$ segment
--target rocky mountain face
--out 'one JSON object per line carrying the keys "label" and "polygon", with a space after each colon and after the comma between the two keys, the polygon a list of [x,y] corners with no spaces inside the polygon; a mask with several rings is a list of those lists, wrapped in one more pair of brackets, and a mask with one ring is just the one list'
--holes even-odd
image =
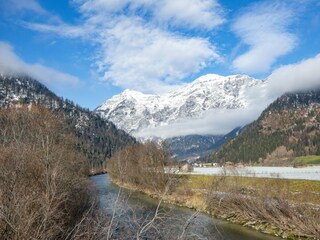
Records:
{"label": "rocky mountain face", "polygon": [[79,149],[85,153],[90,160],[92,165],[99,165],[106,157],[110,157],[113,152],[131,143],[135,142],[135,139],[122,130],[117,129],[115,125],[111,122],[102,118],[95,113],[81,107],[68,100],[65,100],[57,96],[43,85],[37,81],[26,76],[9,76],[2,74],[0,76],[0,107],[4,108],[15,107],[26,104],[36,104],[44,107],[61,116],[75,134],[79,140]]}
{"label": "rocky mountain face", "polygon": [[144,129],[167,125],[185,119],[199,118],[207,111],[211,109],[232,109],[243,108],[247,106],[249,101],[246,94],[248,90],[255,86],[263,84],[263,82],[249,77],[245,75],[221,76],[213,74],[209,74],[201,77],[189,84],[163,95],[158,95],[144,94],[140,92],[130,90],[126,90],[122,93],[113,97],[105,102],[101,106],[97,107],[95,111],[104,118],[114,122],[120,128],[133,135]]}
{"label": "rocky mountain face", "polygon": [[[213,74],[209,74],[199,78],[194,81],[166,94],[160,95],[143,94],[143,93],[131,90],[126,90],[120,94],[115,96],[108,100],[100,106],[94,111],[104,118],[113,122],[120,128],[133,135],[138,136],[142,132],[147,129],[169,125],[181,121],[200,118],[208,111],[212,109],[232,109],[245,108],[251,103],[247,93],[255,87],[263,86],[264,82],[244,75],[221,76]],[[171,136],[166,139],[171,152],[181,159],[188,158],[195,158],[203,155],[218,148],[228,139],[236,134],[218,135],[195,135]],[[150,138],[160,136],[145,136]]]}
{"label": "rocky mountain face", "polygon": [[264,110],[260,117],[246,128],[238,137],[232,139],[216,152],[212,154],[211,161],[220,162],[230,161],[235,162],[259,162],[271,165],[286,165],[292,162],[294,157],[310,155],[320,155],[320,89],[302,92],[289,93],[282,96],[272,103],[268,108]]}

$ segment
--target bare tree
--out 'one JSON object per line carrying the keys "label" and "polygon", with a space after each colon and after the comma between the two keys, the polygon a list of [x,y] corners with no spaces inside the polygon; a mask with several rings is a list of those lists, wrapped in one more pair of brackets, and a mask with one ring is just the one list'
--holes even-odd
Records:
{"label": "bare tree", "polygon": [[78,221],[91,203],[92,199],[88,186],[87,173],[84,157],[78,153],[75,147],[75,139],[68,131],[63,122],[46,110],[36,107],[5,110],[0,110],[0,197],[0,239],[53,239],[62,238]]}

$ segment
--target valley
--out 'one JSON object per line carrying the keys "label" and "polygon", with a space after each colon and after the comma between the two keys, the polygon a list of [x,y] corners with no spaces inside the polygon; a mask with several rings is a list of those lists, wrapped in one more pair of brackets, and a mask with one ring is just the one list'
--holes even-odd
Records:
{"label": "valley", "polygon": [[218,148],[230,138],[236,136],[238,130],[249,122],[235,121],[226,130],[222,129],[214,135],[213,133],[218,130],[200,130],[203,126],[202,119],[208,118],[207,122],[213,121],[215,115],[223,114],[225,110],[232,112],[248,109],[252,104],[250,93],[255,91],[259,92],[263,90],[266,84],[265,81],[255,79],[245,75],[220,76],[215,74],[210,74],[202,76],[188,84],[166,94],[158,95],[144,94],[140,92],[130,90],[126,90],[120,94],[113,97],[95,109],[95,112],[105,119],[114,122],[117,127],[143,141],[150,139],[160,141],[166,141],[171,151],[181,160],[193,159],[201,157]]}
{"label": "valley", "polygon": [[[317,154],[318,125],[317,124],[319,96],[318,91],[303,92],[285,95],[279,98],[267,108],[255,122],[244,127],[239,127],[225,135],[206,136],[196,135],[168,138],[163,144],[159,138],[145,140],[141,143],[122,130],[118,130],[109,120],[102,119],[98,114],[82,108],[69,101],[60,98],[38,82],[25,76],[1,76],[0,103],[5,112],[10,109],[14,112],[24,108],[31,109],[39,107],[46,109],[61,120],[76,138],[75,143],[76,148],[86,161],[81,163],[88,175],[94,172],[108,172],[111,181],[118,185],[120,193],[122,188],[143,193],[155,199],[159,207],[164,203],[190,208],[203,213],[273,235],[293,239],[302,236],[308,239],[318,238],[317,226],[307,227],[313,222],[318,222],[316,210],[319,200],[320,169],[317,165],[319,156],[307,154]],[[95,234],[108,239],[110,234],[121,238],[126,231],[143,236],[151,234],[152,238],[156,236],[154,232],[141,222],[142,227],[124,228],[122,234],[118,233],[113,223],[115,219],[121,224],[132,219],[122,219],[116,211],[114,216],[99,215],[96,224],[110,226],[108,231],[99,228],[95,230],[93,226],[85,234]],[[173,177],[168,168],[176,169],[180,161],[191,156],[200,164],[206,162],[227,165],[223,167],[194,167],[189,173],[181,172]],[[207,217],[202,215],[194,218],[195,223],[190,222],[190,229],[193,234],[196,221]],[[92,219],[96,213],[102,211],[102,209],[89,210],[86,218]],[[127,199],[120,194],[119,199],[113,199],[115,205]],[[289,225],[282,222],[283,218],[296,219]],[[244,144],[245,150],[241,151],[242,145],[237,146],[237,151],[233,152],[234,144]],[[265,158],[258,146],[269,151]],[[155,226],[153,220],[146,218],[147,223]],[[87,226],[82,224],[78,231],[84,231]],[[166,226],[158,227],[165,231]],[[244,165],[236,168],[235,164]],[[214,231],[209,236],[218,234]],[[291,140],[285,141],[287,135]],[[228,163],[224,158],[233,161]],[[288,204],[292,209],[288,212]],[[305,139],[300,144],[299,139]],[[6,149],[5,141],[2,146]],[[35,123],[35,127],[42,122]],[[98,140],[92,139],[93,135]],[[237,233],[238,237],[243,233]]]}
{"label": "valley", "polygon": [[320,0],[252,0],[240,1],[218,0],[76,0],[57,1],[36,0],[0,0],[0,239],[7,240],[250,240],[258,239],[320,240],[320,43]]}

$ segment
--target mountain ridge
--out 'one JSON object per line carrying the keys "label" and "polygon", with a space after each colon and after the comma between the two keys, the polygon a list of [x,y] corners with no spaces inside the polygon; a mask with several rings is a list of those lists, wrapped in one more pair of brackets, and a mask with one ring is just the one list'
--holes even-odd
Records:
{"label": "mountain ridge", "polygon": [[211,109],[229,109],[246,108],[250,103],[250,99],[246,94],[251,88],[262,86],[264,81],[252,78],[246,75],[238,75],[222,76],[215,74],[208,74],[198,78],[192,82],[170,92],[162,95],[150,94],[144,94],[140,92],[128,89],[119,94],[114,96],[96,108],[94,111],[104,118],[112,121],[120,128],[131,134],[135,135],[139,132],[143,131],[143,129],[169,125],[178,121],[182,121],[186,119],[200,118],[207,111]]}
{"label": "mountain ridge", "polygon": [[16,105],[35,104],[42,106],[48,109],[58,115],[61,116],[74,133],[79,140],[79,149],[85,153],[89,159],[92,166],[96,165],[100,165],[117,150],[120,149],[126,145],[135,142],[135,139],[122,130],[117,129],[113,123],[102,118],[95,113],[83,108],[69,100],[60,98],[51,91],[44,85],[37,81],[25,75],[13,74],[8,75],[1,72],[0,77],[0,107],[5,108],[12,107]]}
{"label": "mountain ridge", "polygon": [[320,154],[320,88],[317,89],[284,94],[272,103],[263,111],[258,119],[247,126],[245,130],[237,137],[230,140],[221,148],[216,152],[211,155],[211,161],[218,162],[224,162],[228,161],[235,162],[258,162],[268,165],[290,165],[295,157]]}

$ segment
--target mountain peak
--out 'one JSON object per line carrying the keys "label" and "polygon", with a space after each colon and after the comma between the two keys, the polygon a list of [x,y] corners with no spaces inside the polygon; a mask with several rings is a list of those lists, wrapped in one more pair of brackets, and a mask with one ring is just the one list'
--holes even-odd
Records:
{"label": "mountain peak", "polygon": [[216,74],[208,74],[201,76],[193,81],[193,83],[207,82],[208,81],[219,80],[223,78],[223,76]]}
{"label": "mountain peak", "polygon": [[242,79],[245,80],[252,80],[254,79],[247,75],[244,75],[240,74],[234,75],[224,76],[216,74],[207,74],[198,78],[191,83],[197,84],[195,83],[204,83],[214,81],[237,81]]}
{"label": "mountain peak", "polygon": [[215,74],[208,74],[194,80],[194,81],[166,94],[160,95],[144,94],[140,92],[132,90],[126,90],[120,94],[113,97],[97,108],[96,112],[104,118],[108,119],[115,123],[118,127],[132,134],[137,134],[144,129],[168,125],[176,122],[194,118],[200,118],[206,112],[211,109],[230,109],[245,108],[249,102],[246,96],[246,92],[251,88],[263,82],[245,75],[222,76]]}
{"label": "mountain peak", "polygon": [[150,94],[146,94],[139,91],[134,90],[130,89],[127,89],[125,90],[121,93],[118,95],[115,96],[120,96],[126,98],[130,98],[134,99],[138,101],[143,101],[147,99],[149,97],[153,97],[157,95]]}
{"label": "mountain peak", "polygon": [[125,95],[129,95],[129,96],[133,95],[142,94],[141,92],[135,90],[129,89],[125,89],[121,94]]}

